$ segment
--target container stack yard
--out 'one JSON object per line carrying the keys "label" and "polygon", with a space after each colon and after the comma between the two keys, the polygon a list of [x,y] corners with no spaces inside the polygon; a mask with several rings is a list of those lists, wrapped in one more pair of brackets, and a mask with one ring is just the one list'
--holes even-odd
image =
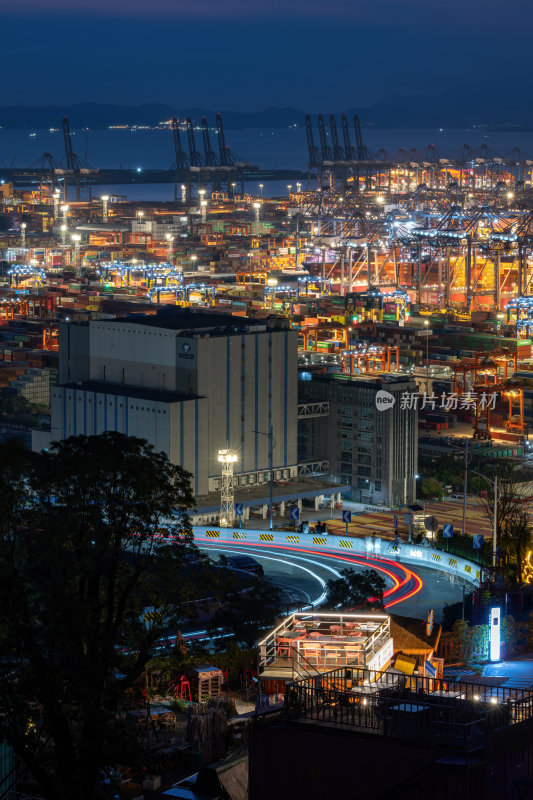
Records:
{"label": "container stack yard", "polygon": [[[420,430],[441,433],[464,423],[472,426],[474,438],[511,440],[520,452],[533,418],[533,365],[529,333],[533,318],[531,286],[533,275],[533,195],[530,163],[517,151],[505,158],[467,150],[445,159],[434,154],[368,154],[355,122],[355,147],[351,145],[351,132],[342,119],[343,147],[337,141],[336,157],[323,145],[324,121],[319,119],[320,148],[314,144],[312,124],[308,126],[309,180],[288,185],[284,196],[268,199],[259,188],[256,194],[239,193],[237,181],[222,180],[223,150],[208,170],[209,147],[185,192],[177,191],[175,202],[130,201],[118,194],[72,200],[58,169],[40,174],[38,187],[20,188],[6,181],[2,186],[0,248],[3,254],[0,276],[0,352],[4,387],[19,386],[35,370],[43,370],[52,383],[57,373],[58,323],[117,318],[133,313],[155,314],[163,306],[188,307],[258,319],[281,315],[298,334],[299,370],[346,375],[401,373],[414,377],[421,392],[470,392],[492,384],[497,395],[490,419],[476,417],[471,408],[419,408]],[[91,175],[75,164],[81,188]]]}

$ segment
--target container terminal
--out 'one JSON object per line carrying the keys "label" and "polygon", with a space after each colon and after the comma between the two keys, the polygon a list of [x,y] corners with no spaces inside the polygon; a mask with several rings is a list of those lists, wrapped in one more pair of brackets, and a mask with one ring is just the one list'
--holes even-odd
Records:
{"label": "container terminal", "polygon": [[[420,392],[491,393],[496,397],[489,409],[424,407],[417,410],[421,436],[467,436],[480,447],[512,457],[524,456],[533,412],[533,367],[530,332],[533,322],[533,211],[532,162],[517,150],[500,157],[483,147],[443,157],[429,149],[424,153],[370,154],[364,145],[357,117],[351,128],[345,115],[338,126],[332,116],[328,131],[320,115],[317,132],[308,117],[309,170],[306,179],[288,183],[283,197],[267,198],[259,178],[255,194],[242,193],[239,175],[253,167],[226,147],[221,117],[215,146],[203,121],[202,153],[197,149],[192,123],[172,125],[176,154],[176,198],[174,202],[132,201],[121,195],[89,196],[85,189],[92,172],[73,152],[68,121],[64,120],[65,162],[58,168],[52,159],[45,170],[33,169],[38,185],[22,188],[6,178],[0,186],[0,382],[2,387],[45,405],[58,374],[58,333],[61,322],[122,318],[130,314],[154,314],[168,306],[261,320],[279,316],[296,335],[299,374],[350,377],[400,375],[414,381]],[[329,473],[332,464],[325,458],[309,458],[312,474]],[[183,129],[188,136],[189,151],[182,148]]]}

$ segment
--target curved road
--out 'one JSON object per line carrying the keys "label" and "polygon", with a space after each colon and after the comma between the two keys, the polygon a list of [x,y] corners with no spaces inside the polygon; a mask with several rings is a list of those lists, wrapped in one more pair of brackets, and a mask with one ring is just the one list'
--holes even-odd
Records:
{"label": "curved road", "polygon": [[305,602],[319,606],[326,598],[325,587],[327,580],[340,576],[340,570],[349,567],[371,568],[382,574],[389,586],[384,593],[385,608],[389,609],[407,600],[420,592],[423,586],[423,580],[407,566],[391,560],[336,552],[304,546],[252,543],[244,545],[240,543],[215,543],[198,535],[194,540],[212,555],[234,552],[252,556],[262,563],[266,576],[280,587],[294,594],[293,602]]}

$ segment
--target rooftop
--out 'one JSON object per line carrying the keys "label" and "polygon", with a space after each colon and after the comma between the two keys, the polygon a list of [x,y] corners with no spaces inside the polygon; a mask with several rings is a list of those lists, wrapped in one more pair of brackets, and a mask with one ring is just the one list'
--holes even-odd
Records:
{"label": "rooftop", "polygon": [[391,660],[393,654],[389,615],[381,613],[368,614],[321,612],[296,612],[287,617],[259,643],[260,656],[259,675],[265,679],[291,679],[325,672],[333,667],[355,666],[370,667],[378,661],[382,666]]}
{"label": "rooftop", "polygon": [[232,335],[250,332],[263,332],[267,330],[279,330],[288,329],[288,320],[272,317],[260,321],[246,317],[234,316],[230,314],[189,308],[181,309],[174,306],[168,306],[158,310],[157,314],[132,314],[113,321],[120,323],[131,323],[168,329],[191,335],[197,331],[210,332],[226,335]]}
{"label": "rooftop", "polygon": [[350,665],[317,675],[301,677],[286,686],[286,717],[293,722],[311,723],[399,741],[410,741],[441,752],[448,751],[468,760],[474,754],[482,755],[491,738],[495,743],[502,732],[517,725],[517,736],[520,726],[524,729],[523,737],[528,735],[533,715],[533,692],[516,688],[458,681],[442,680],[414,675],[410,677],[393,668],[383,672]]}
{"label": "rooftop", "polygon": [[92,392],[155,402],[159,402],[167,404],[198,399],[196,395],[136,386],[99,381],[82,381],[63,384],[63,388],[75,390]]}

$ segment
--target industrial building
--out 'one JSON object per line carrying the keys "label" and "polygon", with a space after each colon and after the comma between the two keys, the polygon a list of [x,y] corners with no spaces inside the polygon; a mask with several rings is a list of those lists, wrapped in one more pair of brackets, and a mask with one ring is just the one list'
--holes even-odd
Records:
{"label": "industrial building", "polygon": [[[236,453],[236,485],[268,484],[270,434],[273,438],[272,463],[277,478],[286,479],[297,474],[297,338],[284,319],[270,318],[260,321],[220,314],[167,308],[154,315],[133,315],[120,319],[61,324],[59,384],[51,390],[51,442],[73,435],[92,435],[111,430],[147,439],[155,448],[192,473],[194,494],[199,497],[219,488],[220,474],[217,451],[228,448]],[[40,438],[36,447],[43,447]]]}
{"label": "industrial building", "polygon": [[300,461],[322,458],[329,460],[330,471],[341,483],[352,485],[352,499],[358,502],[395,506],[411,504],[416,498],[417,446],[417,411],[402,401],[402,397],[417,393],[416,382],[408,376],[390,374],[368,375],[319,374],[304,371],[300,373],[299,390],[300,403],[329,403],[329,415],[300,417],[298,437]]}

